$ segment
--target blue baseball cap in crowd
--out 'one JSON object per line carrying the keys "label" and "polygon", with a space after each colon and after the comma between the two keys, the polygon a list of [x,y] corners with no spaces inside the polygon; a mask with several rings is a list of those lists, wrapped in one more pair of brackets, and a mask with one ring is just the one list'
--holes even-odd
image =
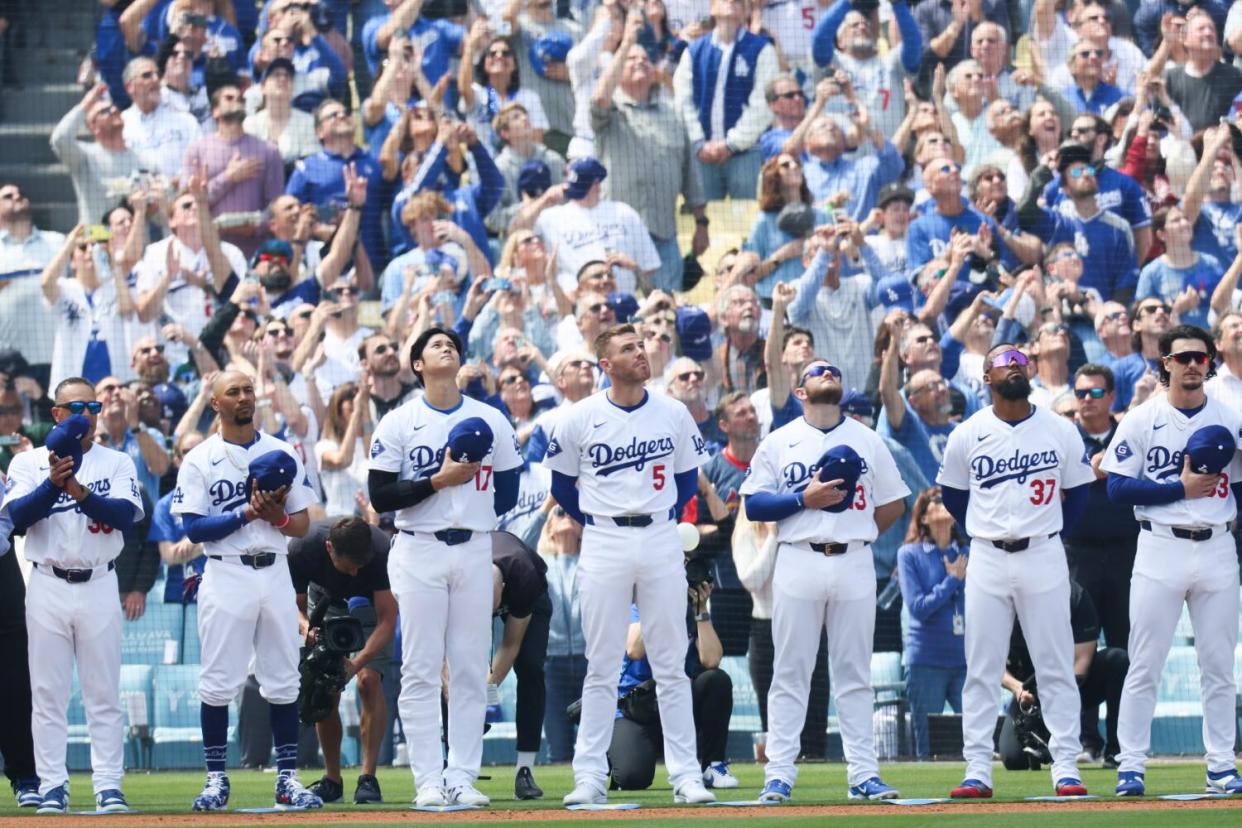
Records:
{"label": "blue baseball cap in crowd", "polygon": [[590,190],[593,185],[607,177],[607,170],[603,164],[596,159],[588,156],[575,160],[569,165],[565,195],[566,199],[575,200],[584,198]]}
{"label": "blue baseball cap in crowd", "polygon": [[177,424],[188,409],[188,402],[182,391],[176,386],[170,383],[160,383],[152,387],[153,393],[161,404],[161,418],[168,419],[173,425]]}
{"label": "blue baseball cap in crowd", "polygon": [[552,62],[564,63],[574,44],[570,36],[561,32],[549,32],[531,44],[528,54],[532,67],[539,76],[546,77],[547,63]]}
{"label": "blue baseball cap in crowd", "polygon": [[843,413],[866,417],[874,417],[874,407],[871,399],[863,392],[856,389],[851,389],[844,394],[839,407]]}
{"label": "blue baseball cap in crowd", "polygon": [[447,443],[450,454],[456,461],[465,463],[480,462],[492,448],[494,437],[491,428],[484,419],[477,417],[469,417],[454,425],[449,434]]}
{"label": "blue baseball cap in crowd", "polygon": [[695,306],[678,306],[675,311],[675,323],[682,355],[703,363],[712,358],[711,329],[711,319],[705,311]]}
{"label": "blue baseball cap in crowd", "polygon": [[257,456],[250,460],[245,492],[248,496],[252,490],[252,481],[260,491],[273,492],[283,487],[292,487],[295,481],[297,466],[295,459],[288,453],[282,450],[272,450]]}
{"label": "blue baseball cap in crowd", "polygon": [[853,448],[847,445],[837,445],[827,450],[821,457],[818,463],[819,469],[818,475],[821,482],[839,479],[843,481],[839,487],[846,493],[842,501],[832,506],[823,507],[823,511],[840,513],[852,507],[857,483],[863,472],[864,462]]}
{"label": "blue baseball cap in crowd", "polygon": [[607,304],[613,311],[617,324],[624,324],[629,322],[639,309],[638,301],[633,294],[622,292],[612,292],[607,297]]}
{"label": "blue baseball cap in crowd", "polygon": [[1237,448],[1236,440],[1230,430],[1221,425],[1209,425],[1199,429],[1192,434],[1186,444],[1185,452],[1190,458],[1191,471],[1200,474],[1219,474],[1228,466]]}
{"label": "blue baseball cap in crowd", "polygon": [[547,164],[539,160],[533,160],[525,163],[518,174],[518,189],[520,194],[535,197],[542,195],[551,185],[551,172]]}
{"label": "blue baseball cap in crowd", "polygon": [[73,469],[75,473],[81,468],[83,454],[82,441],[90,431],[91,426],[89,418],[84,414],[70,415],[49,431],[45,439],[45,446],[60,459],[71,456],[74,460]]}
{"label": "blue baseball cap in crowd", "polygon": [[876,297],[878,302],[884,306],[886,310],[900,308],[908,312],[913,312],[913,289],[907,277],[900,275],[886,277],[878,282],[876,288]]}

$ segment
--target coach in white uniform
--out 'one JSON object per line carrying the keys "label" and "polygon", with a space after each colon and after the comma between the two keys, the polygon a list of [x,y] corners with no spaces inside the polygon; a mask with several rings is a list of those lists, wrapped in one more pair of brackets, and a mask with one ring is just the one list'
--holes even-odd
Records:
{"label": "coach in white uniform", "polygon": [[[303,537],[310,526],[306,509],[317,501],[295,448],[277,438],[257,431],[254,421],[255,397],[253,380],[241,371],[225,371],[214,378],[210,403],[220,420],[220,429],[184,456],[172,501],[172,512],[182,517],[190,541],[203,544],[208,559],[198,597],[198,632],[201,640],[200,711],[207,781],[192,806],[195,811],[224,810],[231,790],[225,770],[229,705],[244,686],[252,656],[261,694],[270,704],[271,725],[277,760],[275,806],[284,809],[321,808],[322,800],[302,786],[296,775],[300,645],[296,599],[287,564],[287,537]],[[269,493],[248,485],[251,461],[277,450],[291,457],[289,483]]]}
{"label": "coach in white uniform", "polygon": [[1207,773],[1206,790],[1210,793],[1242,793],[1242,781],[1236,773],[1233,748],[1236,730],[1234,652],[1239,630],[1239,565],[1229,524],[1237,517],[1237,487],[1242,479],[1242,462],[1235,450],[1220,473],[1201,474],[1191,465],[1187,442],[1198,430],[1220,425],[1235,442],[1242,434],[1242,414],[1204,392],[1204,382],[1212,376],[1215,347],[1208,332],[1193,326],[1179,326],[1159,337],[1160,381],[1168,390],[1131,411],[1120,424],[1099,466],[1109,474],[1108,493],[1115,502],[1132,504],[1141,527],[1131,584],[1129,653],[1130,663],[1121,699],[1118,733],[1118,796],[1140,796],[1145,793],[1144,778],[1158,685],[1183,605],[1188,605],[1201,673],[1201,693]]}
{"label": "coach in white uniform", "polygon": [[54,454],[45,446],[17,454],[11,462],[4,504],[17,531],[26,531],[25,558],[34,565],[25,601],[32,700],[31,724],[36,770],[41,781],[39,814],[65,813],[68,809],[67,710],[76,663],[87,717],[96,808],[109,813],[129,810],[122,793],[124,721],[119,695],[122,618],[114,561],[124,545],[123,533],[144,515],[134,464],[128,455],[93,443],[99,406],[91,382],[81,378],[68,378],[55,388],[53,416],[61,424],[48,438],[63,437],[70,447],[79,438],[78,457]]}
{"label": "coach in white uniform", "polygon": [[[741,489],[750,519],[778,522],[778,548],[773,580],[773,633],[775,656],[768,700],[769,722],[763,801],[787,800],[797,776],[797,758],[821,629],[827,628],[831,684],[839,717],[848,772],[848,796],[853,799],[891,799],[899,793],[880,780],[872,732],[873,697],[870,674],[875,616],[876,579],[870,544],[901,515],[909,491],[882,439],[873,431],[841,413],[839,405],[843,392],[839,368],[817,359],[804,369],[794,395],[802,404],[804,415],[769,434],[760,444]],[[820,463],[829,449],[849,455],[858,475],[855,481],[821,473]]]}
{"label": "coach in white uniform", "polygon": [[664,755],[676,803],[705,803],[716,799],[704,786],[697,753],[690,685],[685,672],[687,592],[682,545],[676,527],[676,515],[696,492],[698,468],[705,458],[705,445],[687,408],[664,394],[649,394],[645,387],[651,371],[641,340],[632,324],[611,327],[594,340],[595,354],[612,387],[574,404],[555,424],[544,463],[553,473],[552,494],[562,508],[584,526],[578,572],[581,613],[588,667],[582,694],[582,709],[573,762],[576,788],[564,798],[565,805],[606,803],[609,748],[617,706],[617,666],[624,656],[632,602],[638,603],[644,641],[656,686],[664,743]]}
{"label": "coach in white uniform", "polygon": [[[409,750],[418,806],[487,805],[490,799],[473,786],[480,772],[490,650],[493,584],[491,531],[496,530],[498,517],[516,505],[521,460],[513,429],[498,409],[460,394],[455,381],[461,365],[462,343],[455,333],[434,326],[419,336],[411,347],[410,364],[424,386],[424,394],[385,415],[376,429],[370,449],[369,491],[373,507],[380,512],[395,511],[396,537],[389,558],[389,580],[400,609],[402,651],[401,688],[398,704]],[[490,448],[473,462],[460,462],[445,448],[454,426],[470,418],[482,418],[493,434]],[[448,660],[448,766],[444,767],[439,724],[442,665]]]}
{"label": "coach in white uniform", "polygon": [[1082,438],[1069,420],[1030,403],[1029,361],[1012,344],[994,346],[985,359],[983,377],[994,403],[973,415],[950,434],[938,478],[945,505],[971,537],[965,607],[965,649],[968,669],[963,691],[963,753],[967,764],[965,780],[950,795],[955,798],[987,798],[992,796],[992,757],[998,693],[1016,613],[1025,635],[1038,681],[1038,694],[1050,737],[1054,791],[1063,796],[1086,795],[1075,762],[1080,749],[1080,698],[1073,671],[1074,642],[1071,630],[1069,572],[1060,534],[1077,520],[1086,504],[1088,485],[1095,479]]}

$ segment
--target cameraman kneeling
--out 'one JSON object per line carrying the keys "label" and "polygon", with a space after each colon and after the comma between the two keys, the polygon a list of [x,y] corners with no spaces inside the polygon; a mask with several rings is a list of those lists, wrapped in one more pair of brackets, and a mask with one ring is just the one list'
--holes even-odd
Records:
{"label": "cameraman kneeling", "polygon": [[[711,580],[707,580],[689,588],[690,613],[692,617],[685,671],[691,679],[693,713],[696,732],[698,756],[706,785],[717,788],[737,787],[737,781],[729,772],[725,753],[733,704],[731,678],[719,667],[723,654],[723,648],[706,608],[712,587]],[[656,699],[656,687],[646,655],[637,606],[633,606],[618,692],[619,708],[608,753],[613,787],[625,790],[646,789],[653,783],[656,763],[663,752],[663,736]]]}
{"label": "cameraman kneeling", "polygon": [[[380,530],[355,517],[315,521],[305,537],[290,541],[288,560],[301,616],[300,625],[308,645],[313,644],[319,628],[310,629],[310,620],[321,601],[348,603],[348,613],[361,621],[366,639],[362,648],[345,659],[344,672],[346,681],[357,676],[357,692],[362,704],[361,719],[362,769],[354,795],[354,803],[382,802],[380,789],[374,773],[388,713],[382,690],[383,671],[392,668],[393,640],[397,617],[397,604],[390,590],[387,572],[389,538]],[[340,760],[342,725],[335,703],[326,717],[315,724],[324,758],[325,775],[310,788],[326,802],[340,801],[343,794]],[[327,610],[327,619],[347,611],[334,606]]]}

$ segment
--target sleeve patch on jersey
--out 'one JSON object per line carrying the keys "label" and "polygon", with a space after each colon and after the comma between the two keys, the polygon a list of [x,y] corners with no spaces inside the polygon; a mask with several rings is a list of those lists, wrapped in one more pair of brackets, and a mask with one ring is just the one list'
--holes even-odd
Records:
{"label": "sleeve patch on jersey", "polygon": [[1116,457],[1119,461],[1123,461],[1133,454],[1132,450],[1129,446],[1127,441],[1123,440],[1117,445],[1114,451]]}
{"label": "sleeve patch on jersey", "polygon": [[702,455],[706,453],[706,442],[700,435],[693,435],[692,438],[696,454]]}
{"label": "sleeve patch on jersey", "polygon": [[381,441],[378,439],[374,439],[370,451],[370,457],[373,459],[377,457],[384,452],[385,448]]}
{"label": "sleeve patch on jersey", "polygon": [[562,452],[562,448],[555,437],[550,440],[545,454],[549,457],[553,457],[558,455]]}
{"label": "sleeve patch on jersey", "polygon": [[141,501],[141,496],[136,481],[131,479],[131,489],[132,495],[135,499]]}
{"label": "sleeve patch on jersey", "polygon": [[184,494],[182,489],[179,487],[174,490],[172,499],[172,503],[176,504],[180,504],[184,502]]}

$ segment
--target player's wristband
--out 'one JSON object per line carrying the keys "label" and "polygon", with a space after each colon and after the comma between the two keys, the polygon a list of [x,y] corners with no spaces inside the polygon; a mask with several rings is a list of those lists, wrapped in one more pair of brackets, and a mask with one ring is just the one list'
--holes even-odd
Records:
{"label": "player's wristband", "polygon": [[709,611],[704,611],[697,614],[695,617],[696,622],[709,622],[711,619],[711,615]]}
{"label": "player's wristband", "polygon": [[282,521],[273,525],[274,529],[280,530],[286,527],[290,522],[291,518],[289,514],[285,513]]}
{"label": "player's wristband", "polygon": [[246,516],[245,507],[240,507],[235,510],[235,516],[239,522],[239,527],[244,526],[249,522]]}
{"label": "player's wristband", "polygon": [[804,494],[801,492],[797,492],[795,498],[797,505],[799,509],[805,509],[804,500]]}

